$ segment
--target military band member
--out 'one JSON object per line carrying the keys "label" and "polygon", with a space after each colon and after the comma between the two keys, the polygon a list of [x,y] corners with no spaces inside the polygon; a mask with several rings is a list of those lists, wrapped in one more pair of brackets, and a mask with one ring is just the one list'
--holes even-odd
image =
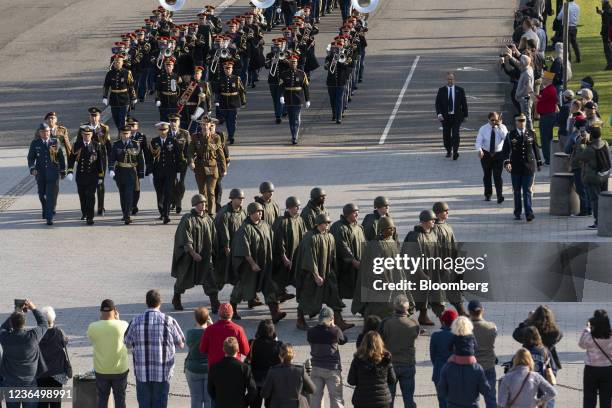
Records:
{"label": "military band member", "polygon": [[342,53],[343,46],[343,42],[334,42],[331,46],[331,50],[325,61],[324,69],[328,71],[326,82],[332,111],[332,120],[341,125],[344,109],[345,111],[345,92],[349,79],[350,74],[352,69],[348,62],[348,57],[345,63],[340,62]]}
{"label": "military band member", "polygon": [[141,193],[142,183],[146,169],[146,164],[151,163],[151,159],[146,135],[139,131],[139,122],[135,117],[131,116],[126,119],[126,124],[130,127],[131,131],[130,137],[132,142],[137,143],[143,153],[144,158],[143,167],[137,167],[137,172],[139,176],[136,180],[133,198],[133,205],[131,215],[136,215],[139,210],[138,205]]}
{"label": "military band member", "polygon": [[223,206],[217,214],[215,218],[215,224],[218,240],[218,252],[217,261],[215,264],[215,281],[219,283],[227,283],[235,285],[237,281],[237,277],[233,273],[231,265],[232,258],[231,251],[234,235],[247,217],[246,213],[243,208],[244,197],[244,192],[239,189],[231,189],[229,196],[230,202]]}
{"label": "military band member", "polygon": [[305,319],[306,314],[312,317],[317,315],[324,304],[334,310],[334,319],[337,326],[343,331],[351,328],[355,325],[347,323],[343,320],[341,313],[344,305],[339,296],[336,274],[336,245],[333,235],[328,231],[331,220],[327,214],[322,213],[317,215],[314,222],[315,227],[305,234],[299,246],[296,263],[296,288],[298,305],[296,327],[301,330],[308,330],[309,327]]}
{"label": "military band member", "polygon": [[223,67],[223,74],[219,79],[219,81],[214,83],[215,106],[219,107],[219,111],[226,124],[230,145],[235,142],[235,134],[238,109],[246,104],[246,94],[242,82],[239,77],[233,74],[233,69],[234,65],[233,61],[229,60],[224,62]]}
{"label": "military band member", "polygon": [[161,122],[167,122],[170,114],[176,114],[178,110],[177,106],[179,98],[179,87],[181,80],[174,71],[174,66],[176,61],[174,57],[169,57],[164,60],[164,70],[157,75],[156,82],[156,105],[159,109],[160,119]]}
{"label": "military band member", "polygon": [[[366,215],[362,223],[363,228],[365,237],[367,241],[371,241],[375,239],[378,233],[377,223],[384,217],[389,217],[389,201],[387,197],[379,196],[374,199],[374,211],[371,213]],[[397,234],[394,228],[395,234],[393,237],[397,241]]]}
{"label": "military band member", "polygon": [[275,189],[274,185],[270,181],[265,181],[260,184],[259,188],[260,196],[256,196],[254,201],[262,205],[263,211],[263,221],[267,222],[271,227],[274,222],[281,214],[279,205],[273,200],[273,197]]}
{"label": "military band member", "polygon": [[277,297],[277,288],[271,279],[272,259],[272,233],[270,225],[263,221],[263,208],[259,203],[253,202],[248,205],[247,210],[248,216],[235,234],[232,244],[232,267],[238,278],[238,282],[233,288],[230,299],[230,303],[234,311],[234,320],[238,314],[237,305],[243,300],[248,301],[250,308],[260,304],[256,299],[257,292],[263,292],[266,304],[268,305],[273,322],[277,323],[285,317],[286,313],[280,311],[279,303]]}
{"label": "military band member", "polygon": [[177,214],[180,214],[182,210],[182,201],[185,191],[185,178],[188,165],[188,148],[191,141],[191,136],[187,130],[180,128],[180,116],[177,114],[170,114],[169,117],[170,122],[168,135],[175,139],[179,152],[179,160],[178,167],[180,172],[180,176],[174,186],[172,196],[171,207],[175,208]]}
{"label": "military band member", "polygon": [[535,178],[535,170],[540,171],[542,162],[539,150],[537,146],[535,133],[526,127],[526,115],[520,114],[515,119],[516,128],[508,133],[503,148],[503,152],[506,159],[503,165],[511,175],[514,197],[514,212],[515,220],[521,220],[522,209],[523,204],[527,222],[531,222],[535,218],[532,207],[532,190]]}
{"label": "military band member", "polygon": [[303,218],[305,225],[308,231],[312,230],[316,226],[315,221],[316,216],[322,213],[324,214],[328,214],[327,210],[326,210],[324,205],[326,197],[326,192],[322,188],[316,187],[311,190],[310,195],[310,199],[306,206],[302,209],[301,216]]}
{"label": "military band member", "polygon": [[38,193],[42,208],[42,218],[47,220],[47,225],[53,225],[53,219],[55,210],[56,196],[58,190],[59,180],[65,177],[66,164],[64,156],[58,140],[51,137],[51,129],[47,123],[42,123],[38,129],[38,137],[31,142],[27,158],[31,176],[35,177],[38,188]]}
{"label": "military band member", "polygon": [[94,225],[94,219],[95,196],[97,185],[104,183],[104,167],[106,163],[105,150],[104,151],[96,140],[92,140],[94,131],[92,127],[85,125],[80,128],[80,134],[82,139],[76,141],[73,150],[68,158],[68,166],[67,177],[70,181],[76,176],[76,181],[82,215],[81,220],[86,219],[86,225]]}
{"label": "military band member", "polygon": [[147,166],[147,174],[153,182],[156,193],[158,210],[160,215],[159,219],[165,224],[170,222],[169,214],[173,188],[180,175],[181,148],[176,139],[169,136],[169,124],[166,122],[160,122],[155,125],[160,135],[151,140],[149,148],[152,162],[151,166]]}
{"label": "military band member", "polygon": [[172,303],[175,310],[184,310],[181,301],[181,296],[186,290],[198,285],[202,285],[205,294],[209,296],[212,312],[216,314],[219,308],[218,289],[212,273],[217,250],[216,246],[217,242],[216,232],[213,220],[206,212],[206,198],[200,194],[191,197],[192,211],[183,215],[177,227],[174,239],[174,249],[172,261],[171,276],[176,278]]}
{"label": "military band member", "polygon": [[282,91],[279,84],[280,76],[281,73],[288,68],[285,57],[287,53],[284,51],[286,44],[284,38],[274,38],[271,52],[266,55],[266,60],[265,65],[268,70],[268,82],[274,108],[275,120],[277,124],[281,124],[284,108],[281,103]]}
{"label": "military band member", "polygon": [[309,81],[304,71],[298,69],[298,57],[294,55],[288,58],[290,68],[280,73],[279,83],[282,93],[280,100],[281,104],[285,104],[289,118],[289,123],[291,132],[292,144],[298,144],[299,130],[301,119],[301,109],[303,104],[306,108],[310,108],[309,93]]}
{"label": "military band member", "polygon": [[115,180],[119,191],[122,214],[122,219],[127,226],[132,223],[131,215],[133,207],[133,196],[137,179],[145,177],[141,170],[144,168],[144,162],[143,153],[139,145],[130,139],[131,129],[128,125],[124,125],[120,131],[120,139],[113,143],[109,157],[109,176]]}
{"label": "military band member", "polygon": [[202,80],[203,71],[206,69],[201,66],[196,66],[194,70],[194,76],[192,81],[188,81],[184,83],[185,86],[182,90],[182,96],[186,101],[181,111],[181,128],[188,130],[191,133],[196,133],[198,120],[201,116],[211,111],[211,93],[207,82]]}
{"label": "military band member", "polygon": [[337,278],[340,297],[344,299],[352,299],[355,289],[355,284],[359,271],[362,254],[366,241],[362,227],[358,222],[359,209],[357,205],[351,203],[344,205],[342,214],[339,220],[333,223],[330,229],[330,233],[334,236],[336,245],[336,253],[338,258],[337,265]]}
{"label": "military band member", "polygon": [[103,105],[110,105],[113,120],[118,130],[124,126],[129,107],[134,106],[137,102],[136,94],[134,86],[134,81],[131,72],[123,66],[124,62],[124,56],[120,54],[113,55],[113,63],[112,67],[106,75],[104,83],[103,96]]}

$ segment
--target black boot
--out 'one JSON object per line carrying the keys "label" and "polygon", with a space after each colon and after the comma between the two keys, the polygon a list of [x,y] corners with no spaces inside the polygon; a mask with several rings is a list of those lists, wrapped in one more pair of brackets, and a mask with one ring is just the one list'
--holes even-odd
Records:
{"label": "black boot", "polygon": [[233,310],[233,315],[232,319],[235,320],[241,320],[241,316],[238,313],[237,304],[235,303],[230,303],[231,306]]}
{"label": "black boot", "polygon": [[339,327],[342,331],[345,331],[349,329],[354,327],[355,325],[350,323],[346,323],[343,319],[343,318],[340,312],[336,311],[334,311],[334,321],[335,325]]}
{"label": "black boot", "polygon": [[299,309],[298,308],[297,315],[296,328],[300,330],[306,331],[310,328],[307,323],[305,319],[304,313]]}
{"label": "black boot", "polygon": [[214,293],[214,294],[209,295],[209,298],[211,306],[211,310],[213,314],[217,314],[220,306],[220,303],[218,299],[218,293]]}
{"label": "black boot", "polygon": [[280,308],[278,303],[271,303],[268,305],[270,311],[272,320],[274,324],[276,324],[281,320],[286,317],[286,313],[280,311]]}
{"label": "black boot", "polygon": [[184,310],[184,308],[181,302],[181,294],[179,294],[175,293],[172,300],[172,304],[175,310],[180,311]]}
{"label": "black boot", "polygon": [[455,308],[459,316],[468,316],[468,314],[464,307],[463,303],[461,302],[457,302],[459,303],[452,303],[452,304]]}

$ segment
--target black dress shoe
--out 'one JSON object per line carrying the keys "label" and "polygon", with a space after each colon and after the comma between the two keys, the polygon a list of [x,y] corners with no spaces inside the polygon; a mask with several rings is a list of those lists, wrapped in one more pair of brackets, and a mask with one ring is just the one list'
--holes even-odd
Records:
{"label": "black dress shoe", "polygon": [[282,123],[282,119],[280,118],[276,118],[275,121],[276,124],[280,124]]}
{"label": "black dress shoe", "polygon": [[168,224],[170,222],[170,218],[168,217],[164,217],[163,222],[164,224]]}
{"label": "black dress shoe", "polygon": [[50,226],[54,224],[53,220],[48,220],[47,219],[46,224]]}
{"label": "black dress shoe", "polygon": [[85,220],[86,217],[85,216],[81,216],[80,220]]}
{"label": "black dress shoe", "polygon": [[295,139],[292,139],[292,145],[297,145],[298,143],[299,142]]}
{"label": "black dress shoe", "polygon": [[514,220],[521,220],[521,216],[519,215],[515,215],[514,218]]}
{"label": "black dress shoe", "polygon": [[459,153],[454,153],[452,158],[454,159],[452,160],[457,160],[459,156]]}
{"label": "black dress shoe", "polygon": [[86,222],[87,225],[93,225],[94,223],[93,219],[88,219]]}
{"label": "black dress shoe", "polygon": [[97,214],[97,215],[101,216],[104,215],[104,209],[98,209]]}
{"label": "black dress shoe", "polygon": [[180,207],[176,207],[176,214],[180,214],[182,210],[182,208]]}
{"label": "black dress shoe", "polygon": [[131,212],[132,215],[136,215],[137,214],[139,210],[138,207],[134,207]]}
{"label": "black dress shoe", "polygon": [[534,214],[530,214],[526,216],[526,220],[527,222],[531,222],[535,217]]}
{"label": "black dress shoe", "polygon": [[447,152],[446,157],[446,158],[450,158],[451,156],[451,152]]}
{"label": "black dress shoe", "polygon": [[343,122],[340,120],[336,120],[335,124],[336,122],[336,124],[340,124]]}
{"label": "black dress shoe", "polygon": [[505,198],[502,196],[501,196],[497,198],[497,203],[500,204],[504,202]]}
{"label": "black dress shoe", "polygon": [[127,217],[129,218],[125,218],[124,220],[124,224],[127,225],[131,224],[132,222],[131,218]]}
{"label": "black dress shoe", "polygon": [[158,218],[158,220],[163,220],[163,216],[161,214]]}
{"label": "black dress shoe", "polygon": [[231,138],[229,139],[230,145],[233,145],[235,143],[235,139],[233,138]]}
{"label": "black dress shoe", "polygon": [[485,196],[485,200],[483,201],[491,201],[491,196]]}

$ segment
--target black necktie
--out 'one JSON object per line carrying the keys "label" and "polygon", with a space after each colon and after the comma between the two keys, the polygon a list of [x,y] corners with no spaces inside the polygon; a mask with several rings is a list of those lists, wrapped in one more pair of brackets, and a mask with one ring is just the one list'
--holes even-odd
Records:
{"label": "black necktie", "polygon": [[492,155],[496,154],[495,153],[496,141],[496,137],[495,128],[493,127],[491,132],[489,149],[489,153]]}
{"label": "black necktie", "polygon": [[452,87],[449,87],[448,102],[448,111],[449,113],[454,111],[454,104],[452,92]]}

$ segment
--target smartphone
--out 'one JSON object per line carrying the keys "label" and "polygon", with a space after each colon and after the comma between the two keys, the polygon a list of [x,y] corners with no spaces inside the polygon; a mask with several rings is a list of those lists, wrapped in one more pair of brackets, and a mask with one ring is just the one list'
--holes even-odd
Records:
{"label": "smartphone", "polygon": [[25,304],[26,299],[14,299],[14,301],[15,309],[24,310]]}

